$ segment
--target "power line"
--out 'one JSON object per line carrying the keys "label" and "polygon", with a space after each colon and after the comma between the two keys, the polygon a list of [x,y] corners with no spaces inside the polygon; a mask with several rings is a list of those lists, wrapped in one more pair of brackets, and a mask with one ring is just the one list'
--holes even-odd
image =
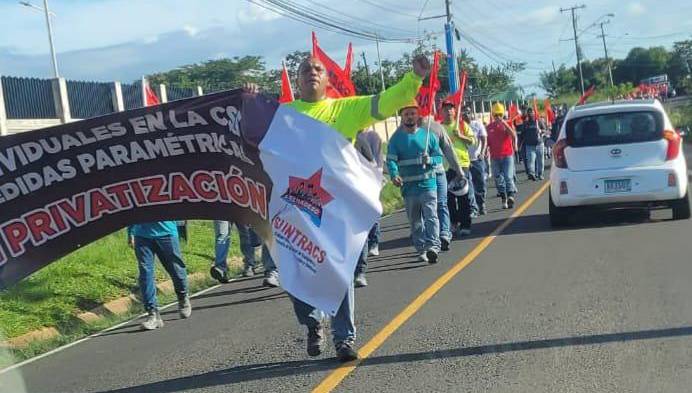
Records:
{"label": "power line", "polygon": [[[324,8],[329,11],[338,15],[341,15],[346,18],[365,25],[366,26],[373,25],[371,26],[376,26],[378,31],[386,30],[395,31],[406,34],[416,34],[411,31],[395,27],[391,27],[379,24],[346,14],[343,11],[332,8],[326,5],[320,3],[314,0],[306,0],[315,6]],[[289,1],[296,6],[301,6],[295,1]],[[327,15],[329,14],[322,13],[322,15]],[[316,13],[318,11],[312,10]]]}
{"label": "power line", "polygon": [[369,0],[358,0],[360,1],[367,4],[385,11],[397,14],[411,18],[419,18],[415,15],[406,13],[389,6],[385,5],[387,3],[379,3]]}
{"label": "power line", "polygon": [[585,4],[580,6],[574,6],[566,9],[560,8],[560,12],[571,11],[571,17],[572,21],[573,31],[575,46],[575,50],[577,59],[577,63],[579,71],[579,75],[582,95],[585,92],[583,74],[581,64],[581,55],[578,41],[577,26],[577,22],[575,12],[577,10],[586,8]]}
{"label": "power line", "polygon": [[[249,2],[278,14],[312,26],[358,38],[373,41],[377,41],[395,43],[409,43],[414,42],[417,37],[389,36],[384,36],[372,31],[366,30],[361,27],[355,26],[353,22],[359,19],[351,17],[352,21],[337,18],[302,5],[286,0],[246,0]],[[349,17],[348,15],[341,13],[345,16]],[[352,27],[343,27],[345,26],[354,26]]]}

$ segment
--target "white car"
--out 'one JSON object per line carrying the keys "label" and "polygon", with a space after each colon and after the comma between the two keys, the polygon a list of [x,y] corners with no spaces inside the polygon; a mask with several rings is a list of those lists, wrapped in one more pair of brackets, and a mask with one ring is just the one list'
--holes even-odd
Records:
{"label": "white car", "polygon": [[553,149],[553,163],[550,175],[549,213],[552,226],[567,225],[569,216],[583,207],[622,208],[632,207],[657,208],[672,208],[674,219],[690,219],[687,166],[683,150],[682,138],[674,129],[661,103],[656,100],[636,100],[598,103],[574,107],[568,112]]}

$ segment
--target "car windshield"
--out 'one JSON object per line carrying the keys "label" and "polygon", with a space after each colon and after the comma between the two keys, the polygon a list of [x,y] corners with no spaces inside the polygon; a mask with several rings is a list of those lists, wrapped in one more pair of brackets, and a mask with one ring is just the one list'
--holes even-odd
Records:
{"label": "car windshield", "polygon": [[657,111],[639,111],[637,112],[624,112],[580,117],[568,121],[566,126],[568,146],[575,147],[644,142],[656,140],[662,138],[663,124],[662,116]]}

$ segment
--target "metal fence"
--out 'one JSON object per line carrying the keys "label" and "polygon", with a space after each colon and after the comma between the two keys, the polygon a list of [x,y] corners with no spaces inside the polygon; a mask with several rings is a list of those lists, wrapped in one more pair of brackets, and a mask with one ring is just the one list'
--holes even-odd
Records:
{"label": "metal fence", "polygon": [[168,101],[172,101],[191,97],[196,95],[196,89],[190,88],[186,88],[170,86],[167,86],[167,97]]}
{"label": "metal fence", "polygon": [[111,113],[115,111],[113,103],[112,92],[112,84],[108,83],[76,81],[68,81],[66,83],[71,114],[73,118],[83,119],[100,116]]}
{"label": "metal fence", "polygon": [[34,119],[57,118],[51,80],[47,79],[12,77],[7,77],[3,76],[1,79],[5,105],[5,109],[8,119]]}
{"label": "metal fence", "polygon": [[132,84],[123,84],[121,85],[124,104],[125,110],[135,109],[143,107],[142,86],[141,81],[137,81]]}

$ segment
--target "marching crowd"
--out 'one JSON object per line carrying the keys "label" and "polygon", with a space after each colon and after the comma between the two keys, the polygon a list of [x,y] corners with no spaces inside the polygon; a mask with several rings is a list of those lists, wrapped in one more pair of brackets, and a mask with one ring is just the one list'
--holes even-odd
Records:
{"label": "marching crowd", "polygon": [[[438,123],[430,117],[421,118],[415,98],[423,80],[430,71],[430,63],[423,55],[413,59],[413,71],[406,74],[401,81],[378,95],[328,99],[325,94],[328,80],[324,65],[317,58],[310,58],[301,64],[298,71],[298,85],[301,99],[285,104],[304,114],[329,125],[354,142],[355,148],[381,171],[386,172],[394,185],[401,188],[411,232],[411,239],[419,260],[433,264],[438,262],[440,252],[449,250],[453,237],[462,238],[471,234],[473,218],[487,214],[487,180],[493,176],[503,209],[513,209],[517,192],[515,160],[523,159],[529,180],[542,180],[544,160],[555,132],[529,108],[524,119],[508,119],[503,104],[492,105],[492,120],[487,125],[468,110],[457,113],[457,105],[450,99],[441,104],[442,121]],[[147,316],[141,326],[149,331],[163,326],[156,299],[154,256],[158,258],[172,279],[177,296],[180,316],[188,319],[192,310],[189,297],[186,268],[180,252],[178,229],[174,220],[133,225],[128,228],[128,238],[138,260],[140,289]],[[236,226],[244,259],[243,276],[250,277],[257,273],[255,249],[261,246],[261,262],[264,268],[263,286],[279,287],[279,278],[277,268],[268,251],[251,227],[233,222],[214,221],[215,259],[210,271],[212,277],[222,283],[230,282],[227,261],[232,226]],[[379,256],[380,228],[377,222],[372,229],[362,250],[355,270],[353,284],[345,295],[341,305],[331,322],[333,341],[338,359],[345,362],[357,359],[358,355],[354,348],[356,336],[354,287],[367,287],[366,273],[368,256]],[[307,353],[311,356],[321,355],[324,344],[325,313],[291,296],[296,319],[307,328]],[[388,142],[386,156],[382,151],[382,141],[375,131],[362,131],[398,112],[402,123]],[[249,93],[257,93],[257,87],[249,85],[244,88]],[[558,110],[557,125],[563,114]]]}

